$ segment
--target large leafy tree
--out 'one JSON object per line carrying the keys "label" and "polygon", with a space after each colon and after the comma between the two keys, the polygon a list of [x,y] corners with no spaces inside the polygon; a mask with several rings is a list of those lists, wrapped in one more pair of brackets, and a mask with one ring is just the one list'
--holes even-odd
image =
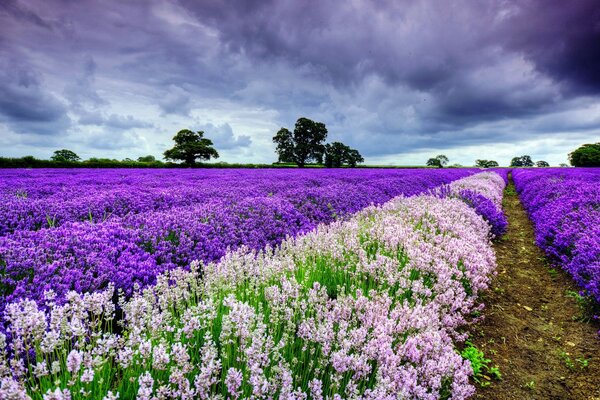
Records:
{"label": "large leafy tree", "polygon": [[276,144],[276,152],[278,155],[278,162],[283,163],[291,163],[295,162],[294,153],[294,141],[293,134],[286,128],[281,128],[273,138],[273,140]]}
{"label": "large leafy tree", "polygon": [[325,150],[324,142],[327,136],[327,130],[325,124],[302,117],[297,120],[293,133],[285,128],[280,129],[277,134],[273,137],[273,141],[277,146],[276,151],[281,162],[286,162],[293,161],[300,167],[304,167],[308,162],[312,162],[322,163]]}
{"label": "large leafy tree", "polygon": [[549,163],[543,160],[540,160],[535,163],[536,167],[548,167],[550,166]]}
{"label": "large leafy tree", "polygon": [[348,164],[350,167],[354,167],[359,163],[363,163],[364,159],[360,153],[355,149],[350,149],[347,154],[347,158],[346,160]]}
{"label": "large leafy tree", "polygon": [[529,155],[525,155],[518,157],[514,157],[511,161],[510,167],[533,167],[534,163]]}
{"label": "large leafy tree", "polygon": [[63,150],[56,150],[51,158],[51,160],[58,162],[75,162],[80,161],[80,157],[74,152],[70,150],[66,149],[61,149]]}
{"label": "large leafy tree", "polygon": [[577,149],[569,154],[569,159],[572,166],[579,167],[600,167],[600,142],[593,144],[585,144],[581,146]]}
{"label": "large leafy tree", "polygon": [[171,149],[164,151],[164,157],[166,160],[181,161],[190,166],[195,164],[197,159],[204,160],[209,160],[212,158],[218,158],[219,156],[218,152],[213,148],[213,143],[210,139],[204,138],[204,132],[202,131],[195,132],[185,129],[180,131],[172,138],[175,142],[175,146]]}
{"label": "large leafy tree", "polygon": [[347,165],[351,167],[355,167],[359,163],[365,162],[363,158],[358,151],[340,142],[334,142],[325,145],[325,167],[340,167],[344,165]]}
{"label": "large leafy tree", "polygon": [[436,157],[428,159],[426,165],[429,166],[441,168],[445,165],[447,165],[449,161],[448,157],[442,154],[441,155],[437,155]]}

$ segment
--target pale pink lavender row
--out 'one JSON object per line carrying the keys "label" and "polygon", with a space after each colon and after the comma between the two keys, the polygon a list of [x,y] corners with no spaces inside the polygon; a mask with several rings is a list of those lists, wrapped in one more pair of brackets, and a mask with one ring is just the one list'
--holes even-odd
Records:
{"label": "pale pink lavender row", "polygon": [[[158,273],[180,266],[187,266],[194,260],[209,262],[218,260],[229,249],[234,250],[242,246],[258,249],[279,244],[285,237],[307,232],[320,223],[328,223],[344,215],[350,215],[371,204],[380,204],[397,195],[414,195],[471,174],[474,170],[248,170],[194,170],[63,170],[1,171],[2,190],[7,201],[3,203],[5,230],[11,231],[16,226],[21,228],[0,238],[0,311],[7,302],[27,297],[41,302],[45,290],[54,289],[60,300],[69,289],[82,293],[100,290],[112,282],[129,295],[135,284],[143,286],[153,284]],[[57,227],[34,230],[49,214]],[[88,213],[92,214],[91,221],[80,222]]]}
{"label": "pale pink lavender row", "polygon": [[493,239],[499,238],[506,233],[508,222],[506,217],[502,209],[502,198],[503,190],[508,181],[506,170],[499,170],[502,174],[495,171],[481,173],[455,181],[447,185],[443,185],[431,191],[432,194],[438,197],[455,197],[465,202],[475,210],[477,214],[483,217],[486,222],[490,225],[490,232]]}
{"label": "pale pink lavender row", "polygon": [[552,259],[570,273],[581,288],[584,294],[590,296],[600,303],[600,168],[574,168],[570,169],[557,169],[513,170],[513,178],[521,199],[535,227],[536,242]]}

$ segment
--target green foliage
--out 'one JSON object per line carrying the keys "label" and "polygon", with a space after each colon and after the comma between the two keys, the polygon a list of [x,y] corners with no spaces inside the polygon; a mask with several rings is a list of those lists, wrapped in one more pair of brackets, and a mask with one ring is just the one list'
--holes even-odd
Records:
{"label": "green foliage", "polygon": [[573,361],[567,352],[563,351],[561,351],[560,350],[559,355],[564,362],[567,367],[572,370],[575,368],[575,365]]}
{"label": "green foliage", "polygon": [[365,162],[363,158],[358,151],[340,142],[334,142],[325,145],[325,167],[334,167],[338,168],[344,165],[347,165],[351,167],[355,167],[359,163]]}
{"label": "green foliage", "polygon": [[148,155],[146,156],[138,157],[137,161],[140,162],[148,163],[152,163],[157,161],[155,157],[152,155]]}
{"label": "green foliage", "polygon": [[525,387],[530,390],[534,390],[535,388],[535,382],[536,381],[532,380],[525,383]]}
{"label": "green foliage", "polygon": [[322,163],[325,150],[324,142],[327,136],[327,130],[325,124],[313,121],[307,118],[302,117],[297,120],[293,133],[282,127],[272,139],[276,146],[276,150],[280,162],[295,162],[299,167],[303,167],[310,162]]}
{"label": "green foliage", "polygon": [[295,160],[299,167],[303,167],[306,162],[310,160],[314,160],[318,163],[322,163],[325,147],[323,143],[327,136],[327,130],[325,124],[305,118],[299,118],[296,123],[293,135]]}
{"label": "green foliage", "polygon": [[572,166],[579,167],[600,167],[600,142],[593,144],[585,144],[581,146],[577,149],[569,154],[569,159]]}
{"label": "green foliage", "polygon": [[442,154],[440,154],[433,158],[428,159],[426,165],[432,167],[442,168],[443,166],[447,165],[449,161],[448,157]]}
{"label": "green foliage", "polygon": [[475,163],[475,166],[481,168],[494,168],[499,166],[498,162],[494,160],[477,159]]}
{"label": "green foliage", "polygon": [[473,379],[482,386],[488,386],[490,383],[482,379],[493,377],[498,380],[503,379],[498,366],[490,366],[491,360],[486,358],[484,352],[476,348],[472,342],[466,340],[465,347],[460,354],[465,359],[470,361],[473,372]]}
{"label": "green foliage", "polygon": [[294,163],[294,142],[292,133],[286,128],[281,128],[273,138],[273,142],[276,143],[276,152],[278,155],[278,163]]}
{"label": "green foliage", "polygon": [[518,157],[514,157],[511,161],[510,167],[533,167],[534,163],[529,155],[525,155]]}
{"label": "green foliage", "polygon": [[56,150],[51,158],[52,161],[61,162],[75,162],[80,161],[80,157],[77,154],[70,150],[66,149],[61,149],[63,150]]}
{"label": "green foliage", "polygon": [[439,160],[435,158],[430,158],[429,160],[428,158],[426,165],[432,167],[442,168],[442,166]]}
{"label": "green foliage", "polygon": [[543,160],[542,160],[535,162],[536,167],[548,167],[550,166],[549,163]]}
{"label": "green foliage", "polygon": [[600,312],[600,308],[596,302],[594,302],[593,298],[589,296],[583,295],[577,291],[571,290],[567,290],[566,296],[574,299],[580,311],[579,315],[573,316],[573,320],[580,321],[588,323]]}
{"label": "green foliage", "polygon": [[202,131],[194,132],[187,129],[182,129],[172,138],[175,142],[175,146],[171,149],[164,151],[164,157],[166,160],[183,161],[186,165],[191,166],[195,165],[196,159],[205,160],[209,160],[212,158],[218,158],[219,156],[218,152],[212,147],[213,143],[210,139],[204,138],[204,132]]}

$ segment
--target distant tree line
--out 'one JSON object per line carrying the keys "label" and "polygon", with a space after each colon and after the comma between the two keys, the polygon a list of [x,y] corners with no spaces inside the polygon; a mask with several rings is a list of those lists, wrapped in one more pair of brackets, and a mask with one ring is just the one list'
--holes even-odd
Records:
{"label": "distant tree line", "polygon": [[275,152],[278,156],[278,163],[288,163],[295,164],[300,168],[304,167],[309,163],[323,164],[327,167],[340,167],[345,166],[354,167],[358,164],[365,161],[359,152],[340,142],[333,142],[325,145],[328,132],[324,123],[313,121],[307,118],[301,117],[296,122],[295,127],[293,132],[286,128],[281,128],[272,139],[276,146]]}
{"label": "distant tree line", "polygon": [[[354,167],[365,161],[358,150],[352,148],[341,142],[325,143],[328,131],[325,124],[302,117],[297,120],[293,133],[286,128],[281,128],[272,139],[276,146],[277,162],[273,164],[231,164],[223,162],[207,164],[202,162],[220,157],[212,141],[204,136],[204,131],[194,132],[188,129],[181,130],[172,138],[176,145],[162,153],[166,162],[160,161],[152,155],[141,156],[134,160],[127,158],[120,160],[104,158],[91,158],[83,161],[74,151],[66,149],[56,150],[49,160],[38,159],[32,156],[17,158],[0,157],[0,168],[82,167],[105,168],[115,167],[120,168],[138,168],[191,167],[195,166],[221,168],[228,167],[303,167],[307,166],[337,168],[346,166]],[[569,154],[570,164],[576,167],[600,167],[600,143],[583,145]],[[509,167],[550,167],[549,163],[543,160],[535,161],[528,155],[513,157]],[[426,165],[430,167],[442,168],[448,165],[449,159],[446,155],[440,154],[427,160]],[[475,166],[481,168],[494,168],[500,166],[496,160],[476,159]],[[449,167],[463,167],[459,164],[454,164]],[[560,163],[561,168],[569,165]]]}
{"label": "distant tree line", "polygon": [[481,168],[492,168],[499,167],[499,165],[497,161],[493,160],[477,159],[475,163],[475,166]]}
{"label": "distant tree line", "polygon": [[543,160],[541,160],[534,162],[531,157],[532,156],[526,155],[524,155],[519,157],[515,157],[511,160],[510,167],[550,167],[549,163]]}
{"label": "distant tree line", "polygon": [[[550,166],[548,162],[541,160],[534,163],[529,155],[524,155],[519,157],[514,157],[511,161],[510,167],[548,167]],[[427,166],[432,167],[442,168],[448,164],[449,160],[446,155],[441,154],[435,157],[429,158],[426,163]],[[495,160],[477,159],[475,162],[475,167],[482,168],[494,168],[499,167],[499,163]],[[449,167],[463,167],[459,164],[454,164]],[[566,164],[560,164],[561,167],[566,167]]]}
{"label": "distant tree line", "polygon": [[[0,157],[0,168],[177,168],[188,167],[183,163],[164,162],[156,160],[154,156],[148,156],[140,157],[135,160],[127,158],[122,160],[105,158],[92,158],[85,160],[75,162],[63,161],[56,161],[49,159],[39,159],[32,156],[26,156],[17,158],[5,157]],[[198,163],[189,167],[196,168],[296,168],[296,166],[284,164],[235,163],[218,162],[211,163]],[[155,161],[146,161],[144,160],[155,159]]]}

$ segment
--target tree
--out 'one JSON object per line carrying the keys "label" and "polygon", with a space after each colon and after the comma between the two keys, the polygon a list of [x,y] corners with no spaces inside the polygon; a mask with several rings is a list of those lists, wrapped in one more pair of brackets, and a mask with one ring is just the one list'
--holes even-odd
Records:
{"label": "tree", "polygon": [[548,167],[550,166],[549,163],[543,160],[542,160],[535,162],[536,167]]}
{"label": "tree", "polygon": [[442,166],[443,166],[447,165],[449,161],[448,157],[442,154],[441,155],[437,155],[435,158],[439,160],[441,165]]}
{"label": "tree", "polygon": [[351,167],[355,167],[359,163],[365,162],[363,158],[358,151],[340,142],[334,142],[325,145],[325,167],[340,167],[344,165],[348,165]]}
{"label": "tree", "polygon": [[165,151],[164,156],[165,160],[184,161],[185,164],[191,166],[195,165],[196,159],[205,160],[209,160],[212,158],[218,158],[219,156],[218,152],[213,148],[213,143],[210,139],[204,138],[204,132],[202,131],[194,132],[187,129],[179,131],[173,138],[176,144],[173,148]]}
{"label": "tree", "polygon": [[61,149],[63,150],[58,150],[54,152],[53,156],[51,156],[51,160],[57,162],[76,162],[81,160],[79,156],[77,154],[70,150],[66,149]]}
{"label": "tree", "polygon": [[475,166],[481,168],[494,168],[499,166],[499,164],[494,160],[483,160],[479,159],[477,160],[476,161]]}
{"label": "tree", "polygon": [[285,128],[280,129],[273,139],[277,146],[278,159],[283,162],[292,160],[300,167],[304,167],[307,162],[313,161],[318,163],[322,163],[325,150],[324,142],[327,136],[327,129],[323,123],[313,121],[307,118],[301,117],[296,122],[293,134]]}
{"label": "tree", "polygon": [[593,144],[585,144],[581,146],[577,149],[569,154],[569,159],[572,166],[579,167],[600,167],[600,142]]}
{"label": "tree", "polygon": [[137,161],[140,162],[149,163],[156,162],[156,158],[152,155],[148,155],[146,156],[138,157]]}
{"label": "tree", "polygon": [[510,167],[530,167],[534,166],[534,164],[529,155],[524,155],[520,157],[514,157],[511,161]]}
{"label": "tree", "polygon": [[278,163],[290,163],[294,162],[294,141],[292,133],[286,128],[281,128],[273,138],[273,140],[276,144],[276,152],[278,155]]}
{"label": "tree", "polygon": [[427,162],[427,166],[429,166],[441,168],[445,165],[447,165],[449,161],[448,157],[442,154],[443,155],[439,155],[434,158],[430,158]]}
{"label": "tree", "polygon": [[325,147],[323,143],[327,136],[327,130],[324,123],[316,122],[306,118],[299,118],[296,123],[293,135],[294,145],[294,157],[295,161],[299,167],[303,167],[309,161],[314,161],[322,164]]}
{"label": "tree", "polygon": [[355,149],[350,149],[347,155],[347,161],[349,166],[351,167],[355,167],[359,163],[363,163],[364,159],[360,153]]}
{"label": "tree", "polygon": [[430,158],[429,160],[428,158],[426,165],[429,166],[433,167],[442,168],[441,162],[436,158]]}
{"label": "tree", "polygon": [[565,163],[560,163],[559,166],[563,168],[568,167],[569,167],[569,165]]}

